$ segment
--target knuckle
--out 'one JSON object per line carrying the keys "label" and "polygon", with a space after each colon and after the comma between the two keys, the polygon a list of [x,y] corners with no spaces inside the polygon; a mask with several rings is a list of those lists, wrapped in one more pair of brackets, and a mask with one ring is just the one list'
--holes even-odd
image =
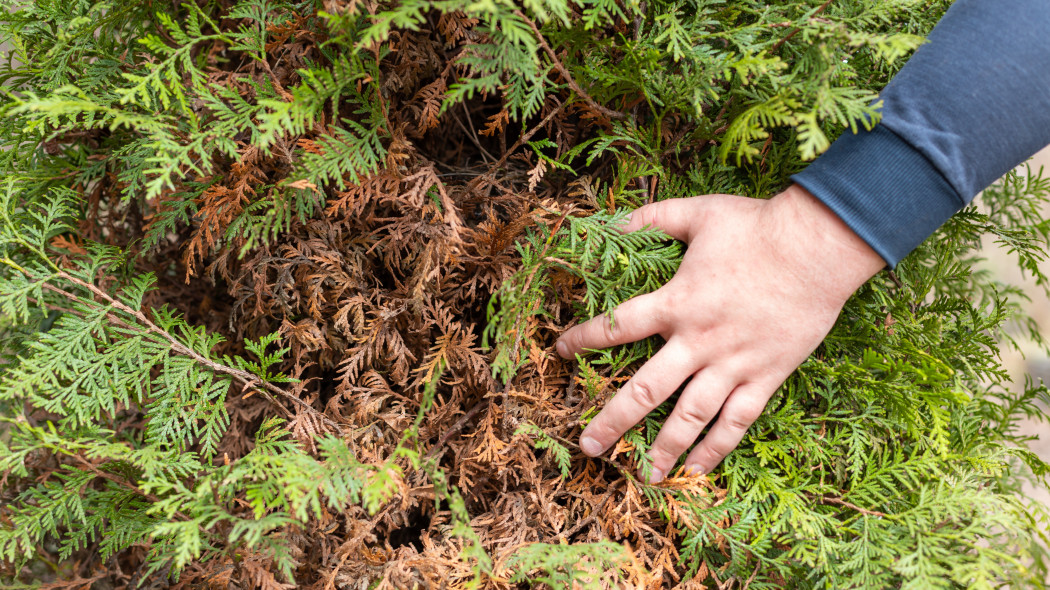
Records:
{"label": "knuckle", "polygon": [[619,322],[623,319],[615,316],[611,317],[607,314],[602,314],[599,319],[599,327],[602,332],[602,336],[608,341],[614,341],[620,329]]}
{"label": "knuckle", "polygon": [[703,319],[704,315],[695,313],[698,308],[698,301],[706,296],[702,285],[671,282],[652,294],[654,297],[653,314],[662,324],[669,325],[682,332],[695,332],[706,327]]}
{"label": "knuckle", "polygon": [[649,316],[654,326],[665,327],[674,327],[680,324],[679,317],[683,309],[688,309],[687,307],[683,307],[681,295],[674,289],[668,289],[666,285],[655,292],[646,296],[650,298]]}
{"label": "knuckle", "polygon": [[636,210],[633,214],[633,216],[637,216],[640,220],[640,228],[657,225],[657,208],[652,204],[646,204]]}
{"label": "knuckle", "polygon": [[697,429],[701,429],[711,420],[711,415],[703,408],[693,404],[685,405],[680,409],[681,415],[681,419],[692,428]]}
{"label": "knuckle", "polygon": [[622,432],[620,432],[607,420],[600,421],[596,419],[589,425],[588,429],[592,430],[591,435],[605,447],[609,447],[614,443],[622,436]]}
{"label": "knuckle", "polygon": [[658,312],[665,315],[670,312],[680,309],[683,303],[683,294],[676,289],[661,288],[656,294],[660,300],[660,305],[656,307]]}
{"label": "knuckle", "polygon": [[762,408],[754,406],[749,406],[742,408],[738,408],[726,414],[727,426],[737,431],[746,431],[757,419],[760,416]]}
{"label": "knuckle", "polygon": [[654,446],[650,448],[648,455],[655,467],[662,468],[673,465],[677,461],[678,457],[674,452],[661,446]]}
{"label": "knuckle", "polygon": [[655,387],[647,380],[634,378],[630,383],[631,389],[630,394],[634,400],[643,406],[650,409],[656,407],[661,401]]}
{"label": "knuckle", "polygon": [[717,443],[712,443],[710,444],[705,444],[699,447],[696,452],[698,462],[710,469],[719,463],[727,452],[723,453],[716,448]]}

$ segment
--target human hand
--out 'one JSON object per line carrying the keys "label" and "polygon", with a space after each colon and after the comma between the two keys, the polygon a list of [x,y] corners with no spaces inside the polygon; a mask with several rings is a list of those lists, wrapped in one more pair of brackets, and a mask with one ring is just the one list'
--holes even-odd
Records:
{"label": "human hand", "polygon": [[693,473],[709,473],[742,439],[748,427],[758,418],[770,397],[797,366],[803,362],[829,332],[847,298],[869,278],[885,266],[885,262],[833,212],[797,184],[768,201],[728,195],[710,195],[663,201],[638,208],[623,229],[628,232],[651,226],[689,244],[677,274],[659,290],[624,302],[614,310],[612,324],[605,313],[566,331],[557,342],[558,354],[567,359],[587,349],[600,349],[660,334],[667,342],[615,395],[580,435],[580,446],[586,455],[598,456],[692,376],[650,450],[652,484],[660,481],[718,413],[720,417],[686,459],[686,468]]}

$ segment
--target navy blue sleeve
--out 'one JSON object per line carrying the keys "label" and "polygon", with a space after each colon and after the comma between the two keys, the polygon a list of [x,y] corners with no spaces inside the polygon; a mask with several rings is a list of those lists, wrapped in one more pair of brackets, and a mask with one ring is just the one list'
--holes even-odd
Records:
{"label": "navy blue sleeve", "polygon": [[1050,142],[1050,0],[957,0],[900,72],[880,94],[882,119],[871,132],[844,133],[823,155],[792,179],[826,204],[892,267],[955,213],[971,201],[976,194]]}

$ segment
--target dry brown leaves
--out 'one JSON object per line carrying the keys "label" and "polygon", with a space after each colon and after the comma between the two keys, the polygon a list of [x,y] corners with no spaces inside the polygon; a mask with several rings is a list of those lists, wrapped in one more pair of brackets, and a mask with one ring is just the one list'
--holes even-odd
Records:
{"label": "dry brown leaves", "polygon": [[[579,543],[611,539],[629,546],[632,561],[624,567],[633,587],[700,587],[683,579],[674,531],[698,526],[680,505],[680,492],[713,504],[725,494],[703,479],[670,477],[659,488],[669,507],[666,517],[652,507],[636,480],[624,476],[636,468],[622,451],[607,460],[588,459],[575,448],[581,414],[613,393],[611,376],[598,400],[585,397],[572,363],[559,360],[552,350],[557,334],[574,321],[571,305],[583,286],[567,277],[557,277],[543,319],[528,326],[539,343],[529,350],[529,363],[505,388],[491,378],[491,353],[478,345],[490,296],[517,267],[516,241],[537,222],[553,223],[549,208],[584,213],[605,207],[605,195],[595,194],[590,182],[577,182],[569,189],[554,183],[537,161],[506,151],[521,142],[496,96],[440,112],[440,100],[455,72],[455,56],[476,38],[473,20],[454,14],[432,18],[419,32],[394,34],[381,72],[391,129],[403,130],[391,147],[393,165],[344,190],[324,189],[325,208],[311,219],[294,223],[274,241],[238,257],[239,243],[224,243],[224,231],[264,185],[287,180],[295,149],[313,150],[324,125],[299,137],[284,137],[268,156],[243,143],[239,159],[225,166],[199,199],[199,214],[181,234],[142,258],[144,266],[161,276],[158,300],[183,310],[189,320],[225,334],[232,343],[278,331],[291,351],[282,370],[299,380],[293,393],[346,428],[346,442],[363,461],[380,461],[390,453],[418,411],[425,384],[440,372],[437,398],[421,427],[420,439],[463,494],[473,526],[496,565],[485,588],[511,588],[507,561],[516,549],[530,543]],[[456,588],[472,576],[470,565],[459,558],[463,542],[450,534],[450,514],[444,505],[436,506],[433,487],[422,472],[407,472],[401,494],[375,516],[354,505],[285,535],[300,556],[295,578],[302,589]],[[295,70],[319,59],[318,35],[299,18],[270,31],[269,65],[247,60],[215,61],[213,78],[252,99],[246,76],[284,89],[299,83]],[[240,552],[189,568],[175,587],[287,589],[264,556]],[[262,399],[230,397],[231,426],[220,451],[233,459],[247,451],[260,420],[273,412]],[[536,131],[565,149],[599,123],[551,100],[531,124],[544,123]],[[551,457],[515,431],[522,423],[533,423],[574,451],[570,478],[563,480]],[[164,198],[122,218],[138,227],[109,233],[127,244],[145,228],[151,208],[163,207]],[[325,427],[308,414],[297,413],[289,426],[295,436],[307,443]],[[117,203],[120,185],[106,181],[94,200]],[[103,238],[110,218],[98,214],[86,235]],[[131,576],[111,572],[115,582],[127,584]],[[334,11],[354,8],[328,1]]]}

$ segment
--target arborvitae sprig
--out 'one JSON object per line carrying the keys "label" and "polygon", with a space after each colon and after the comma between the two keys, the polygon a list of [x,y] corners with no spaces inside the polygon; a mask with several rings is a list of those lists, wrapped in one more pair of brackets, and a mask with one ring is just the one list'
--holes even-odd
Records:
{"label": "arborvitae sprig", "polygon": [[[394,464],[371,466],[356,461],[337,437],[318,440],[321,460],[306,454],[299,444],[282,439],[286,433],[275,421],[262,426],[253,451],[226,466],[213,466],[217,444],[230,423],[224,402],[233,382],[263,391],[289,379],[271,370],[288,349],[267,353],[277,334],[246,344],[258,361],[213,354],[222,338],[190,325],[165,307],[143,312],[143,299],[153,283],[150,276],[130,276],[114,293],[95,284],[101,274],[119,277],[123,254],[111,248],[93,247],[61,268],[47,257],[51,240],[70,231],[68,200],[54,199],[46,209],[22,209],[9,189],[0,201],[0,261],[10,270],[0,277],[0,311],[22,322],[36,322],[57,312],[45,330],[23,334],[23,340],[6,344],[21,352],[0,378],[0,404],[6,409],[9,439],[0,456],[0,469],[11,478],[29,477],[27,461],[34,452],[47,451],[59,458],[46,482],[26,487],[8,508],[9,525],[0,530],[0,556],[22,562],[48,536],[61,538],[61,559],[93,542],[102,543],[104,559],[137,543],[151,542],[150,571],[164,569],[176,574],[193,560],[206,559],[239,544],[266,551],[290,580],[295,562],[271,531],[320,515],[323,500],[333,509],[349,502],[362,503],[373,512],[390,498]],[[37,425],[18,408],[39,409],[56,418]],[[253,516],[246,518],[230,510],[235,497],[246,497]],[[119,425],[144,419],[142,431],[121,432]]]}
{"label": "arborvitae sprig", "polygon": [[563,216],[556,231],[532,233],[519,249],[523,262],[521,270],[506,281],[490,303],[489,322],[485,332],[486,342],[491,341],[496,349],[496,360],[493,364],[494,375],[506,381],[513,376],[517,368],[526,358],[529,323],[535,315],[543,313],[542,301],[549,283],[549,273],[556,268],[567,272],[583,281],[586,289],[581,312],[589,316],[612,310],[615,305],[632,297],[653,291],[672,277],[677,269],[682,253],[681,245],[668,239],[661,231],[649,229],[626,233],[618,227],[625,223],[627,211],[610,215],[601,213],[585,217]]}
{"label": "arborvitae sprig", "polygon": [[627,559],[622,547],[614,543],[600,542],[592,544],[582,544],[568,547],[559,545],[533,544],[516,553],[509,564],[515,571],[510,581],[528,584],[531,589],[542,583],[550,588],[579,588],[583,590],[598,590],[614,586],[618,583],[624,583],[620,575],[620,568]]}

